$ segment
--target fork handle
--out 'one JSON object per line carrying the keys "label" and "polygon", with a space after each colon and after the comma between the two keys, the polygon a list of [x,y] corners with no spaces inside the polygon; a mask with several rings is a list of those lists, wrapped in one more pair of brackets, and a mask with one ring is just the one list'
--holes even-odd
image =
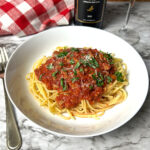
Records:
{"label": "fork handle", "polygon": [[22,145],[22,141],[18,126],[17,127],[17,122],[15,117],[15,113],[12,105],[9,99],[5,89],[4,79],[3,78],[4,91],[5,95],[6,111],[6,128],[7,146],[9,150],[16,150],[20,149],[21,145]]}

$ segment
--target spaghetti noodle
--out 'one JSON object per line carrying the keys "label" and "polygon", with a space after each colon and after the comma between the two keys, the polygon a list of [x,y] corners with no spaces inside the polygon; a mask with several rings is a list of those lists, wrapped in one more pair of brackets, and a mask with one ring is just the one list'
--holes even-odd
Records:
{"label": "spaghetti noodle", "polygon": [[26,75],[26,78],[29,82],[29,88],[35,98],[39,101],[41,106],[47,107],[51,113],[58,115],[65,119],[75,119],[75,117],[88,118],[93,118],[97,119],[104,114],[105,111],[111,108],[125,100],[127,96],[127,93],[124,88],[128,84],[127,75],[127,67],[120,58],[114,58],[111,54],[105,53],[96,49],[86,48],[63,48],[59,47],[53,54],[51,57],[44,57],[38,60],[33,66],[33,72]]}

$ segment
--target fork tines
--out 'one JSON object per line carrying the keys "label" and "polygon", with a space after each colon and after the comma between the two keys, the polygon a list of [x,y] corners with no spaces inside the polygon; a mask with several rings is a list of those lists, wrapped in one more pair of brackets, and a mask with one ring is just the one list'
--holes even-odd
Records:
{"label": "fork tines", "polygon": [[4,71],[7,63],[8,61],[8,56],[5,48],[4,47],[0,47],[0,67],[1,65],[0,71]]}

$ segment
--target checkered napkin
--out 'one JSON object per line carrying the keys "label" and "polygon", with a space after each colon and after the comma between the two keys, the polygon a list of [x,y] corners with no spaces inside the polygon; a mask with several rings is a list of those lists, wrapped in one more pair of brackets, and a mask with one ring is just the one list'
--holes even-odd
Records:
{"label": "checkered napkin", "polygon": [[69,21],[71,17],[71,9],[73,9],[74,1],[75,0],[0,0],[0,35],[11,34],[13,34],[19,36],[23,36],[37,33],[47,28],[54,26],[61,25],[65,25],[69,24]]}

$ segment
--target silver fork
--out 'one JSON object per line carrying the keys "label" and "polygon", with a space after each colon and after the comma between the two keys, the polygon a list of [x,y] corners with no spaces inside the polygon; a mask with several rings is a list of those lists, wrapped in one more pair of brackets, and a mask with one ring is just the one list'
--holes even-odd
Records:
{"label": "silver fork", "polygon": [[7,148],[10,150],[16,150],[20,149],[21,145],[22,145],[22,141],[21,137],[17,123],[14,110],[12,105],[7,95],[4,82],[4,76],[3,76],[7,62],[8,62],[8,56],[5,48],[4,47],[0,47],[0,68],[1,66],[0,74],[0,78],[2,78],[4,89],[5,96],[6,112],[6,136],[7,140],[6,138]]}

